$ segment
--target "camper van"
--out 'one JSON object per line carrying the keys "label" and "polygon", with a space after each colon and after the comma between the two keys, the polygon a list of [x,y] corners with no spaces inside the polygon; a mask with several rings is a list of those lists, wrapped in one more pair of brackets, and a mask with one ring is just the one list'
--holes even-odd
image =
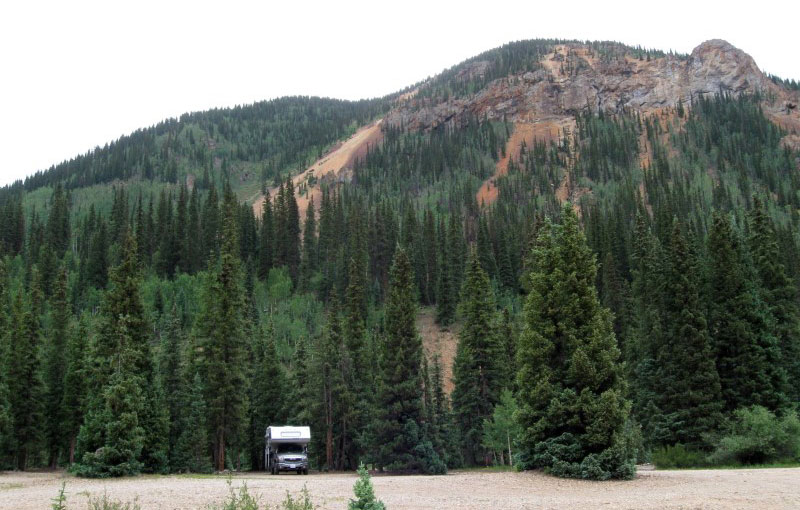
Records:
{"label": "camper van", "polygon": [[310,426],[271,426],[266,429],[265,442],[265,466],[274,476],[283,471],[294,471],[298,474],[308,474],[308,459],[307,450],[310,439]]}

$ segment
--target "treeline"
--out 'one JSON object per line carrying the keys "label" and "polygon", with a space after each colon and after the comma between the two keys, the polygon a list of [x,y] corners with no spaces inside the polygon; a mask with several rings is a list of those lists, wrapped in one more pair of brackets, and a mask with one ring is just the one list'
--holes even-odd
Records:
{"label": "treeline", "polygon": [[242,106],[186,114],[124,136],[111,143],[37,173],[0,190],[0,202],[22,190],[31,191],[44,186],[54,187],[60,182],[67,190],[132,179],[154,180],[169,183],[176,183],[190,173],[197,176],[197,184],[207,190],[212,176],[221,172],[223,182],[233,178],[231,168],[235,163],[247,169],[263,182],[271,184],[285,169],[303,166],[319,157],[325,148],[386,111],[391,98],[351,101],[312,97],[286,97]]}
{"label": "treeline", "polygon": [[[25,194],[9,195],[3,203],[1,292],[0,461],[5,467],[66,466],[86,476],[263,468],[263,434],[268,424],[310,424],[313,430],[312,465],[326,469],[355,469],[362,460],[392,471],[440,473],[451,467],[499,462],[545,468],[560,475],[591,478],[630,477],[635,463],[657,448],[678,445],[708,453],[736,414],[758,405],[781,417],[790,416],[800,397],[797,239],[798,199],[795,154],[779,146],[781,131],[765,121],[753,97],[701,99],[664,116],[582,114],[557,143],[527,146],[498,182],[499,200],[488,208],[476,203],[475,192],[492,171],[513,125],[477,121],[420,134],[387,129],[384,142],[356,163],[350,184],[324,186],[317,204],[282,176],[258,216],[216,172],[207,185],[170,184],[157,194],[132,196],[123,185],[112,187],[108,213],[87,208],[76,214],[69,189],[56,183],[46,210],[25,209]],[[441,327],[459,331],[452,393],[446,394],[442,361],[425,353],[415,323],[419,306],[429,307]],[[555,192],[562,185],[576,203],[563,207]],[[309,199],[303,221],[298,198]]]}

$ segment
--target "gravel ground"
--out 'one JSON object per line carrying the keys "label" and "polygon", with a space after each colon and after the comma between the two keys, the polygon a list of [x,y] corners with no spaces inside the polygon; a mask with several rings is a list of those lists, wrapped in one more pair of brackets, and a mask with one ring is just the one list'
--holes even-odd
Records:
{"label": "gravel ground", "polygon": [[[627,509],[800,509],[800,468],[783,469],[668,471],[641,471],[634,481],[593,482],[558,479],[534,472],[517,473],[477,471],[452,472],[446,476],[374,476],[373,480],[377,496],[385,502],[389,510],[424,509],[559,509],[578,510],[592,508]],[[0,509],[39,510],[50,508],[51,499],[56,496],[62,481],[67,482],[68,508],[84,510],[88,495],[101,496],[106,491],[110,498],[126,501],[136,498],[144,510],[203,509],[225,497],[228,491],[225,477],[151,476],[111,480],[95,480],[77,479],[60,472],[30,473],[0,472]],[[251,493],[257,494],[264,503],[277,504],[284,498],[287,490],[295,494],[306,484],[314,502],[324,509],[346,509],[356,476],[349,473],[300,476],[286,473],[278,477],[262,474],[246,474],[233,477],[233,486],[237,487],[246,482]]]}

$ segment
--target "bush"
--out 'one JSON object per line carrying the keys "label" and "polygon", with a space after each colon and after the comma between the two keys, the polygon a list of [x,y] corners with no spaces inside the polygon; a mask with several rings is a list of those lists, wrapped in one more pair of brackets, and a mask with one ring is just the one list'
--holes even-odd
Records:
{"label": "bush", "polygon": [[635,476],[636,470],[633,453],[629,438],[617,439],[612,446],[598,453],[592,453],[584,456],[581,444],[573,434],[565,433],[560,436],[538,443],[531,458],[532,467],[542,467],[549,473],[559,477],[576,478],[596,480],[621,479],[631,479]]}
{"label": "bush", "polygon": [[250,495],[246,483],[243,483],[241,487],[239,487],[238,491],[233,488],[230,476],[227,481],[229,492],[229,498],[220,506],[210,507],[214,510],[259,510],[259,500],[254,496]]}
{"label": "bush", "polygon": [[706,453],[686,447],[682,444],[662,447],[657,449],[652,452],[652,461],[655,466],[660,469],[677,469],[707,466]]}
{"label": "bush", "polygon": [[732,420],[725,428],[726,432],[716,443],[716,448],[708,459],[715,464],[757,464],[779,462],[792,462],[800,460],[800,421],[793,410],[780,418],[760,405],[736,410]]}
{"label": "bush", "polygon": [[[229,489],[229,496],[227,500],[223,502],[221,506],[216,505],[208,508],[211,510],[269,510],[272,508],[268,505],[260,506],[259,499],[249,493],[246,482],[237,490],[233,488],[230,477],[227,482]],[[295,497],[287,492],[286,497],[279,508],[281,510],[314,510],[315,506],[311,500],[309,493],[305,485],[299,496]]]}
{"label": "bush", "polygon": [[87,509],[90,510],[141,510],[141,507],[136,499],[132,502],[124,502],[109,499],[107,494],[105,494],[101,497],[93,498],[89,498]]}

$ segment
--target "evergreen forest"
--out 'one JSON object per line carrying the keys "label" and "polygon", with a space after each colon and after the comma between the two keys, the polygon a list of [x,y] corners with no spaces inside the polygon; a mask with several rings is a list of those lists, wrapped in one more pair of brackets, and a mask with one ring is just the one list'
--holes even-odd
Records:
{"label": "evergreen forest", "polygon": [[[453,468],[502,464],[576,478],[632,478],[636,463],[680,452],[702,462],[800,461],[800,449],[741,451],[732,440],[751,419],[800,432],[800,177],[798,153],[780,143],[786,132],[765,117],[761,95],[718,93],[651,115],[586,110],[575,115],[575,131],[524,147],[496,182],[497,200],[479,204],[475,192],[493,174],[515,124],[480,118],[423,131],[383,125],[383,138],[354,163],[348,181],[321,183],[321,198],[302,210],[297,203],[308,191],[290,180],[334,145],[389,111],[398,95],[355,102],[300,96],[186,115],[146,128],[0,190],[0,469],[65,468],[81,476],[110,477],[140,474],[265,469],[264,434],[267,425],[310,425],[312,470],[356,470],[362,462],[384,471],[439,474]],[[479,57],[503,63],[476,80],[459,80],[457,67],[426,83],[420,94],[428,99],[469,95],[497,77],[526,70],[552,41],[509,45]],[[435,317],[437,327],[458,339],[453,364],[426,349],[418,321],[421,312]],[[648,59],[660,53],[596,42],[595,50],[608,59],[624,51]],[[259,215],[251,205],[262,193],[268,196]],[[570,200],[557,193],[563,182]]]}

